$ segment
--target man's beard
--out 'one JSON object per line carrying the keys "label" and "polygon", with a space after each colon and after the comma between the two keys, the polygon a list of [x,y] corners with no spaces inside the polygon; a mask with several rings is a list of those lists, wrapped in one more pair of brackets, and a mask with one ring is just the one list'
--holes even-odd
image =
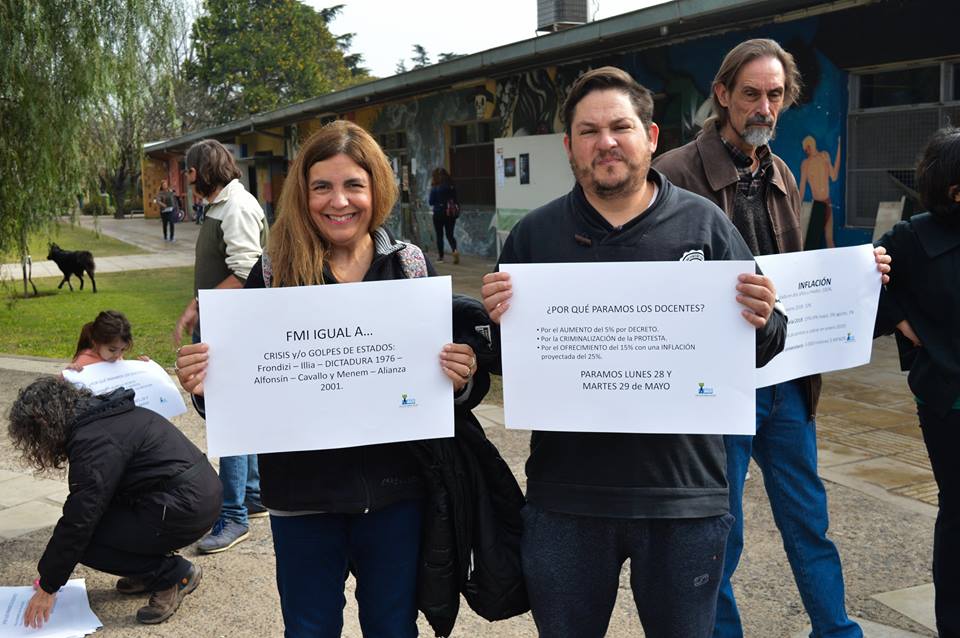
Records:
{"label": "man's beard", "polygon": [[755,116],[747,121],[741,137],[746,143],[755,148],[767,145],[772,140],[775,138],[775,121],[773,117]]}
{"label": "man's beard", "polygon": [[617,152],[614,156],[625,163],[627,170],[626,175],[617,182],[602,182],[595,177],[596,173],[605,169],[597,167],[597,163],[611,154],[600,155],[592,161],[590,166],[578,166],[571,157],[570,166],[578,182],[584,189],[593,192],[599,199],[614,199],[638,191],[645,182],[650,166],[649,157],[645,161],[631,162]]}

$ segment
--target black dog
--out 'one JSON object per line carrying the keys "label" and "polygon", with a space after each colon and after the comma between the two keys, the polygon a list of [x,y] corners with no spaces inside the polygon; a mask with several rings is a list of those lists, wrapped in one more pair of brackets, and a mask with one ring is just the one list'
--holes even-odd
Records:
{"label": "black dog", "polygon": [[90,277],[94,293],[96,293],[96,285],[94,276],[95,264],[92,253],[88,251],[63,251],[56,243],[51,243],[47,259],[54,261],[62,272],[64,276],[57,289],[61,289],[65,282],[71,291],[73,291],[69,278],[74,275],[80,279],[80,290],[83,290],[84,284],[83,272],[86,272]]}

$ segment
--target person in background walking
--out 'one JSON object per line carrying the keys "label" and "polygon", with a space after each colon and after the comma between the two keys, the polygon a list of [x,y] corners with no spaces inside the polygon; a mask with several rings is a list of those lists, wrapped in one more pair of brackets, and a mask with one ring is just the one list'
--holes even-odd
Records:
{"label": "person in background walking", "polygon": [[928,143],[916,172],[917,191],[927,212],[898,223],[876,245],[885,247],[897,264],[896,273],[882,292],[875,327],[875,335],[890,334],[897,330],[914,347],[901,350],[901,368],[909,369],[908,384],[916,399],[919,422],[939,491],[939,509],[934,529],[933,572],[937,629],[941,638],[960,638],[960,529],[960,471],[954,459],[960,447],[960,283],[960,128],[947,127],[937,132]]}
{"label": "person in background walking", "polygon": [[443,237],[444,231],[452,251],[454,264],[459,264],[459,254],[456,240],[454,236],[454,228],[459,212],[459,204],[450,174],[443,167],[438,167],[432,172],[431,189],[429,196],[429,203],[433,211],[433,220],[437,239],[438,251],[438,262],[444,262],[444,242]]}
{"label": "person in background walking", "polygon": [[164,241],[174,242],[174,225],[178,202],[176,194],[174,190],[170,188],[168,180],[162,179],[159,191],[155,200],[160,207]]}

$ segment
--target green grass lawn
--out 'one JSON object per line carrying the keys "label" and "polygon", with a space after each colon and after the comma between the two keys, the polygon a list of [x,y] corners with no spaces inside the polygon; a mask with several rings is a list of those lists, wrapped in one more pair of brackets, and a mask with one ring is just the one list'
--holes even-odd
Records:
{"label": "green grass lawn", "polygon": [[98,293],[93,294],[88,281],[82,293],[75,284],[74,292],[56,289],[57,278],[35,279],[41,296],[11,299],[11,293],[22,293],[19,282],[8,283],[0,307],[0,353],[72,359],[83,324],[94,319],[101,310],[113,309],[123,312],[131,322],[134,338],[132,356],[144,353],[165,367],[172,367],[175,357],[171,336],[175,323],[193,292],[193,267],[180,268],[107,273],[97,276]]}
{"label": "green grass lawn", "polygon": [[[87,250],[93,253],[95,257],[118,256],[122,255],[141,254],[145,252],[142,248],[104,235],[99,236],[95,233],[79,226],[64,222],[60,222],[48,230],[32,235],[28,242],[29,252],[34,262],[45,260],[48,253],[48,244],[52,242],[56,243],[65,250]],[[20,261],[18,250],[14,249],[0,255],[0,260],[4,263],[14,263]]]}

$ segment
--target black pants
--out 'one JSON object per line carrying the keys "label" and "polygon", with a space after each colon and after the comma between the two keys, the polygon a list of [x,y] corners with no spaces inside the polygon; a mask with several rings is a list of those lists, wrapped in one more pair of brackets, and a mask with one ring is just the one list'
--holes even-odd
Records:
{"label": "black pants", "polygon": [[934,531],[933,564],[933,577],[935,588],[935,609],[939,638],[960,638],[960,567],[960,466],[955,459],[960,448],[960,410],[952,410],[944,417],[938,417],[928,406],[918,405],[918,413],[923,436],[939,491],[939,508]]}
{"label": "black pants", "polygon": [[622,519],[571,515],[547,511],[529,503],[523,509],[524,526],[521,548],[522,565],[533,616],[540,638],[601,638],[605,635],[618,592],[621,567],[628,558],[631,562],[631,589],[645,635],[650,638],[709,638],[712,633],[727,536],[734,518],[728,514],[704,518],[680,519]]}
{"label": "black pants", "polygon": [[175,211],[171,211],[169,212],[161,212],[161,216],[164,239],[168,239],[168,226],[169,228],[169,239],[174,240],[174,232],[175,226],[174,219]]}
{"label": "black pants", "polygon": [[[101,519],[80,562],[88,567],[118,576],[135,577],[145,581],[148,591],[157,591],[171,587],[188,573],[191,563],[174,552],[198,540],[208,530],[213,521],[196,520],[197,527],[189,531],[173,530],[166,526],[161,519],[163,515],[161,507],[133,509],[115,504],[109,507]],[[215,517],[201,516],[197,519]]]}
{"label": "black pants", "polygon": [[452,251],[457,251],[457,244],[454,235],[454,227],[456,222],[456,218],[450,216],[443,212],[439,213],[433,212],[433,219],[437,240],[439,257],[442,258],[444,254],[444,248],[443,233],[445,232]]}

